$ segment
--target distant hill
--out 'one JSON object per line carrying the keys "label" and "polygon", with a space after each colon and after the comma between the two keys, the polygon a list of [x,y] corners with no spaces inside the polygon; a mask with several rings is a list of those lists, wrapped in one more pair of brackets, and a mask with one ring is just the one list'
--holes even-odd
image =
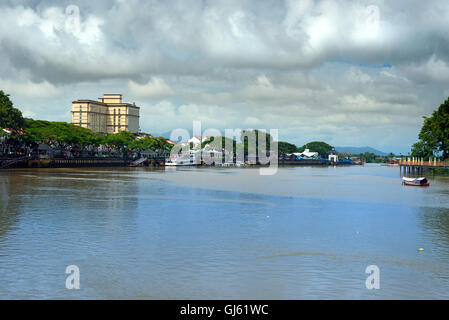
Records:
{"label": "distant hill", "polygon": [[372,153],[379,156],[388,156],[389,154],[375,149],[370,147],[335,147],[335,149],[338,153],[342,153],[347,152],[353,154],[353,155],[367,153]]}

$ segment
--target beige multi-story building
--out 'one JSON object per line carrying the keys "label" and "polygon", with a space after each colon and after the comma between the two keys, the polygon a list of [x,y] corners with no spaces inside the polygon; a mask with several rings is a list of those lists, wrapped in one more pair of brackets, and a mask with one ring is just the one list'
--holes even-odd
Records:
{"label": "beige multi-story building", "polygon": [[121,94],[104,94],[104,98],[99,98],[98,101],[90,100],[78,100],[72,102],[72,124],[91,129],[95,132],[102,132],[112,134],[122,131],[128,131],[132,133],[139,133],[139,126],[140,108],[135,105],[135,104],[123,103]]}

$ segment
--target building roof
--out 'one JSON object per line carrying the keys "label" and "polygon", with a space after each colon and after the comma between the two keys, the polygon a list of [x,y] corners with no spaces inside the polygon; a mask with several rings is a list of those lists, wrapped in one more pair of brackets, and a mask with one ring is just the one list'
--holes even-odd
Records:
{"label": "building roof", "polygon": [[114,106],[124,106],[133,108],[138,109],[140,109],[141,108],[136,106],[136,105],[128,103],[105,103],[98,101],[87,99],[79,99],[81,100],[72,101],[72,104],[83,103],[87,103],[105,106],[107,107]]}
{"label": "building roof", "polygon": [[17,129],[17,130],[9,128],[3,128],[2,131],[10,135],[13,134],[25,134],[25,131],[22,129]]}
{"label": "building roof", "polygon": [[294,156],[301,157],[305,157],[309,158],[314,157],[319,155],[319,153],[317,152],[310,152],[310,150],[309,149],[305,149],[304,152],[300,153],[287,154],[287,156],[296,155]]}
{"label": "building roof", "polygon": [[139,109],[141,108],[136,106],[136,105],[128,103],[108,103],[105,105],[112,106],[124,106],[133,108],[138,109]]}
{"label": "building roof", "polygon": [[78,100],[72,101],[73,105],[75,103],[88,103],[95,104],[99,105],[108,106],[108,104],[105,104],[105,103],[93,100],[85,99],[80,99]]}

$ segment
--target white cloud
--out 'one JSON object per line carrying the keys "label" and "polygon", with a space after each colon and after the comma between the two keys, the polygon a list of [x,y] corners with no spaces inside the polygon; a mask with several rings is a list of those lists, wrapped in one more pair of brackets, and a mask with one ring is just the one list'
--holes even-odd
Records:
{"label": "white cloud", "polygon": [[[314,95],[319,93],[314,89],[306,86],[296,87],[281,85],[274,86],[269,78],[264,75],[258,77],[255,83],[248,85],[239,92],[240,96],[249,102],[255,102],[266,105],[275,105],[281,107],[289,105],[294,105],[306,100]],[[319,90],[321,95],[325,92]]]}
{"label": "white cloud", "polygon": [[427,82],[432,81],[445,83],[449,82],[449,62],[442,59],[438,58],[433,54],[428,60],[423,63],[414,63],[406,67],[404,71],[406,75],[418,82]]}
{"label": "white cloud", "polygon": [[61,7],[50,7],[43,10],[40,14],[29,8],[17,7],[13,9],[9,9],[5,10],[4,15],[9,18],[16,19],[17,26],[25,28],[36,27],[42,33],[44,37],[51,41],[57,41],[61,37],[72,35],[79,41],[81,45],[93,45],[101,39],[102,35],[101,27],[103,20],[94,16],[89,16],[83,20],[79,13],[77,6],[70,6],[66,8],[72,10],[67,10]]}
{"label": "white cloud", "polygon": [[131,93],[138,97],[143,98],[165,98],[174,95],[173,91],[170,87],[162,78],[156,77],[152,77],[152,79],[145,84],[142,85],[131,80],[128,83],[128,87]]}
{"label": "white cloud", "polygon": [[4,91],[15,95],[19,95],[24,97],[37,98],[49,98],[54,97],[60,94],[60,91],[53,85],[47,81],[44,81],[39,83],[35,83],[29,80],[15,81],[10,80],[6,79],[0,79],[0,88]]}

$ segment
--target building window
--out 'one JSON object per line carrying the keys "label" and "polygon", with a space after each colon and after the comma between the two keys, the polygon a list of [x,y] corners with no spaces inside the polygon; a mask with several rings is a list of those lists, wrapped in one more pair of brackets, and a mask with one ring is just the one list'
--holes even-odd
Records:
{"label": "building window", "polygon": [[121,120],[121,110],[119,107],[118,112],[118,131],[120,131],[121,123],[120,124]]}

